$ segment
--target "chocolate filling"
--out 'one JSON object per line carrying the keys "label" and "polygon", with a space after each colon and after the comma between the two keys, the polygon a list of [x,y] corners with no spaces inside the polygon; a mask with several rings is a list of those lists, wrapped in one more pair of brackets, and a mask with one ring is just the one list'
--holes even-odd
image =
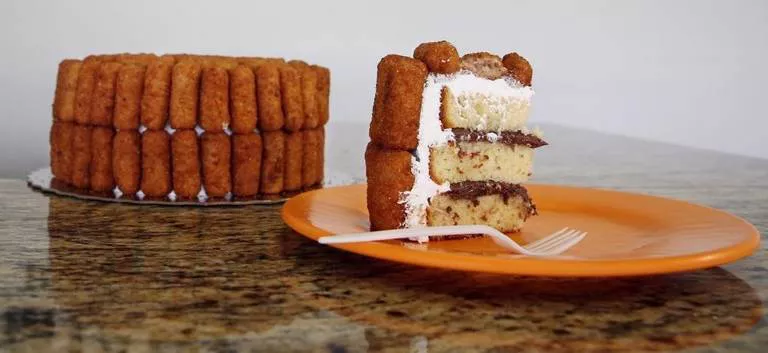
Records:
{"label": "chocolate filling", "polygon": [[511,197],[520,197],[527,209],[528,216],[537,214],[536,207],[524,187],[518,184],[514,184],[494,181],[463,181],[465,182],[454,183],[450,184],[450,190],[444,194],[454,199],[459,199],[472,200],[475,205],[477,205],[479,196],[500,195],[506,205]]}
{"label": "chocolate filling", "polygon": [[[526,134],[520,131],[503,131],[499,132],[492,132],[499,136],[496,142],[508,145],[523,145],[531,148],[535,148],[547,145],[548,143],[536,136],[531,134]],[[453,128],[452,131],[457,141],[464,142],[472,142],[489,141],[488,135],[489,131],[478,131],[461,128]]]}

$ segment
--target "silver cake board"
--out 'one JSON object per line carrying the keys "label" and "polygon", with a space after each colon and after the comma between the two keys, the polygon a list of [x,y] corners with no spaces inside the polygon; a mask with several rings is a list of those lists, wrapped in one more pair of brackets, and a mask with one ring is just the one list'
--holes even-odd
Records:
{"label": "silver cake board", "polygon": [[118,203],[148,205],[173,206],[201,206],[205,207],[212,206],[232,206],[255,205],[272,205],[282,203],[292,196],[301,192],[295,192],[291,194],[280,195],[268,198],[261,195],[251,198],[210,198],[203,200],[199,199],[189,200],[173,200],[166,198],[161,199],[155,198],[144,198],[140,199],[135,196],[129,196],[123,195],[119,198],[112,192],[106,192],[98,193],[86,190],[79,189],[55,179],[49,166],[34,171],[29,174],[27,180],[28,185],[33,189],[46,193],[86,200]]}

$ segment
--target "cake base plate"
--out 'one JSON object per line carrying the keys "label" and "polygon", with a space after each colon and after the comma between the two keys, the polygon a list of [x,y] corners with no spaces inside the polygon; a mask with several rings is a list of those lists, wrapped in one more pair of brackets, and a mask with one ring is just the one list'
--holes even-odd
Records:
{"label": "cake base plate", "polygon": [[262,194],[252,198],[235,198],[231,199],[219,198],[210,198],[204,201],[194,200],[176,200],[149,198],[139,199],[132,196],[123,196],[119,198],[115,197],[112,192],[103,192],[97,193],[92,191],[79,189],[55,179],[49,166],[34,171],[29,174],[27,180],[28,185],[33,189],[46,193],[86,200],[133,204],[171,206],[209,206],[232,206],[255,205],[264,205],[279,204],[284,202],[291,197],[300,193],[301,191],[294,192],[290,194],[283,194],[272,197],[264,197]]}

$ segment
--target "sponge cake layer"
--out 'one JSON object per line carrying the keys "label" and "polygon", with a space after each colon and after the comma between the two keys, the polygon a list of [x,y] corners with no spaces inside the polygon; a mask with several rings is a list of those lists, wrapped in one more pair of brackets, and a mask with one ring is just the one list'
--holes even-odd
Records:
{"label": "sponge cake layer", "polygon": [[431,199],[430,205],[427,211],[427,225],[434,226],[478,224],[485,224],[505,232],[511,232],[519,230],[529,216],[536,213],[535,207],[529,197],[524,187],[518,185],[494,182],[464,182],[451,185],[451,191],[437,195]]}
{"label": "sponge cake layer", "polygon": [[456,93],[446,86],[442,89],[440,116],[444,128],[463,128],[475,130],[497,131],[508,130],[518,130],[524,127],[528,118],[529,100],[514,96],[498,96],[476,92]]}
{"label": "sponge cake layer", "polygon": [[431,148],[430,157],[430,175],[439,185],[446,182],[453,183],[465,181],[484,181],[489,180],[517,184],[527,181],[532,170],[533,148],[521,145],[509,145],[500,143],[480,142],[452,142],[445,145]]}

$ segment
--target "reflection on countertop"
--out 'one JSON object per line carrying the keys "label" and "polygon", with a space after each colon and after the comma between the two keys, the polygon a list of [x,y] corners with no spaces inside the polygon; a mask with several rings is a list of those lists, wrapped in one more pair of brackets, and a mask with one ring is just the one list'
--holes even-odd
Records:
{"label": "reflection on countertop", "polygon": [[[112,352],[179,351],[247,352],[300,351],[354,352],[531,351],[556,352],[730,351],[763,352],[768,343],[764,301],[768,298],[768,257],[764,248],[748,259],[725,267],[665,276],[612,279],[565,279],[512,277],[428,269],[377,261],[312,243],[287,228],[279,218],[280,206],[252,206],[237,208],[188,208],[124,205],[83,201],[41,194],[28,189],[22,181],[0,179],[0,352]],[[551,140],[563,143],[584,141],[584,148],[543,154],[537,181],[597,185],[676,197],[725,209],[747,218],[765,232],[768,221],[768,162],[676,148],[665,154],[656,144],[634,141],[612,149],[617,138],[562,130]],[[600,157],[588,151],[630,149]]]}

